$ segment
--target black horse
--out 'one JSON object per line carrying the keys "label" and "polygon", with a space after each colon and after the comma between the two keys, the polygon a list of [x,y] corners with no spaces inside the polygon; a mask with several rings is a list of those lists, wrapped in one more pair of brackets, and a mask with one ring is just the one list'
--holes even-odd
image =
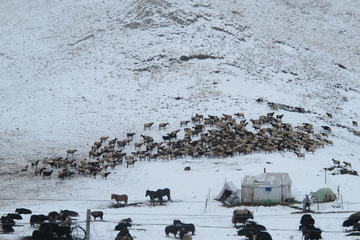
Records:
{"label": "black horse", "polygon": [[160,200],[160,204],[162,204],[163,198],[162,199],[163,194],[162,196],[162,191],[152,191],[148,190],[147,189],[146,194],[145,196],[149,196],[151,201],[151,204],[155,206],[154,201],[155,199],[159,199]]}
{"label": "black horse", "polygon": [[170,193],[170,189],[169,188],[165,188],[163,189],[159,189],[156,191],[160,191],[162,195],[163,196],[167,196],[168,201],[171,201]]}

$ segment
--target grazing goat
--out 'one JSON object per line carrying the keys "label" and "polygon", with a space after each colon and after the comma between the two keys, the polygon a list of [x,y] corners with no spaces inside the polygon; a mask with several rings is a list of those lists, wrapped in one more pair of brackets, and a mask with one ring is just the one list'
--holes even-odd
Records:
{"label": "grazing goat", "polygon": [[76,150],[67,150],[67,157],[69,154],[73,156],[73,154],[78,150],[74,149]]}
{"label": "grazing goat", "polygon": [[332,129],[328,126],[321,126],[323,129],[330,132],[331,130]]}
{"label": "grazing goat", "polygon": [[272,110],[278,110],[278,106],[275,104],[274,103],[271,107]]}
{"label": "grazing goat", "polygon": [[244,113],[235,113],[234,115],[238,117],[239,119],[240,117],[244,118]]}
{"label": "grazing goat", "polygon": [[162,160],[163,161],[169,161],[169,155],[164,155],[160,157]]}
{"label": "grazing goat", "polygon": [[135,150],[137,148],[139,148],[139,150],[144,143],[134,143]]}
{"label": "grazing goat", "polygon": [[28,165],[24,166],[26,167],[21,168],[21,171],[27,171]]}
{"label": "grazing goat", "polygon": [[350,167],[351,169],[351,164],[352,163],[348,162],[343,161],[343,162],[345,165],[346,166]]}
{"label": "grazing goat", "polygon": [[132,139],[135,134],[136,133],[127,133],[127,137]]}
{"label": "grazing goat", "polygon": [[232,119],[232,115],[224,114],[223,115],[227,120],[229,119]]}
{"label": "grazing goat", "polygon": [[113,140],[109,141],[108,145],[111,146],[115,145],[115,144],[118,139],[119,138],[114,138]]}
{"label": "grazing goat", "polygon": [[41,173],[42,173],[44,169],[47,169],[44,167],[42,168],[36,168],[35,171],[35,175],[36,177],[38,173],[39,174],[41,175]]}
{"label": "grazing goat", "polygon": [[107,176],[112,173],[110,172],[102,172],[101,174],[101,178],[107,179]]}
{"label": "grazing goat", "polygon": [[191,121],[180,121],[180,127],[184,126],[188,126],[186,125]]}
{"label": "grazing goat", "polygon": [[134,163],[138,160],[134,159],[136,160],[127,160],[127,169],[129,165],[133,165],[134,167]]}
{"label": "grazing goat", "polygon": [[263,102],[263,98],[261,97],[257,99],[256,102],[261,103]]}
{"label": "grazing goat", "polygon": [[101,211],[93,211],[92,210],[91,215],[94,219],[94,222],[98,216],[102,221],[103,219],[103,212]]}
{"label": "grazing goat", "polygon": [[356,121],[352,121],[352,122],[354,126],[358,126],[358,122]]}
{"label": "grazing goat", "polygon": [[43,180],[45,176],[48,176],[50,180],[50,177],[53,172],[53,170],[49,171],[45,171],[41,172],[43,173]]}
{"label": "grazing goat", "polygon": [[356,136],[360,136],[360,131],[354,131],[354,132]]}
{"label": "grazing goat", "polygon": [[297,156],[298,159],[302,159],[301,158],[305,159],[305,153],[295,152]]}
{"label": "grazing goat", "polygon": [[109,137],[100,137],[100,141],[102,142],[106,141]]}
{"label": "grazing goat", "polygon": [[34,167],[35,166],[36,168],[39,162],[39,160],[38,160],[36,161],[35,161],[31,163],[31,167]]}
{"label": "grazing goat", "polygon": [[151,126],[155,123],[151,122],[153,123],[148,123],[144,124],[144,130],[149,129],[151,129]]}
{"label": "grazing goat", "polygon": [[334,163],[335,164],[339,166],[340,166],[340,161],[338,160],[332,159],[332,160]]}
{"label": "grazing goat", "polygon": [[332,114],[327,112],[328,113],[326,113],[329,118],[332,118]]}
{"label": "grazing goat", "polygon": [[166,126],[170,124],[168,123],[160,123],[159,126],[159,131],[162,127],[164,130]]}

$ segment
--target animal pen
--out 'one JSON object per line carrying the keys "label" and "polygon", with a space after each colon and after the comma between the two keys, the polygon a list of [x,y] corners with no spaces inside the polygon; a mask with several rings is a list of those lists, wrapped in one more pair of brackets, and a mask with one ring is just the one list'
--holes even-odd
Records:
{"label": "animal pen", "polygon": [[279,203],[283,202],[288,199],[291,199],[291,186],[292,182],[288,173],[265,173],[260,175],[254,176],[247,175],[244,178],[241,185],[241,203],[266,203],[268,204],[273,203]]}

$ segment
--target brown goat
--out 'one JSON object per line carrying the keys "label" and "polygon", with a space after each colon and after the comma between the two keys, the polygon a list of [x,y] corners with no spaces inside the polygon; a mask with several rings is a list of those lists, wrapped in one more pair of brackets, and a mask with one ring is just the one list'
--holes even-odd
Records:
{"label": "brown goat", "polygon": [[144,124],[144,130],[149,129],[151,129],[151,126],[155,123],[151,122],[153,123],[148,123]]}
{"label": "brown goat", "polygon": [[301,159],[301,158],[305,159],[305,153],[295,152],[296,153],[298,158]]}
{"label": "brown goat", "polygon": [[162,127],[164,130],[166,126],[170,124],[168,123],[160,123],[159,126],[159,131]]}
{"label": "brown goat", "polygon": [[343,162],[345,165],[346,166],[350,167],[351,169],[351,164],[352,163],[348,162],[343,161]]}
{"label": "brown goat", "polygon": [[74,149],[76,150],[67,150],[67,157],[69,154],[73,156],[73,154],[78,150]]}
{"label": "brown goat", "polygon": [[187,126],[187,124],[191,121],[180,121],[180,127],[184,126],[182,125]]}
{"label": "brown goat", "polygon": [[338,160],[332,159],[332,160],[334,163],[335,164],[339,166],[340,165],[340,161]]}

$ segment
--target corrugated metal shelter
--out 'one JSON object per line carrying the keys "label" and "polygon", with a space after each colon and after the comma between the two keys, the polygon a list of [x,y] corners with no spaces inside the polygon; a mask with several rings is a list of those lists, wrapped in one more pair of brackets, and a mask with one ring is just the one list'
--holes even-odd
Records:
{"label": "corrugated metal shelter", "polygon": [[258,203],[271,202],[282,202],[287,199],[291,198],[291,186],[292,182],[288,173],[264,173],[264,174],[253,176],[248,175],[244,177],[241,186],[241,202],[245,203],[260,202]]}

